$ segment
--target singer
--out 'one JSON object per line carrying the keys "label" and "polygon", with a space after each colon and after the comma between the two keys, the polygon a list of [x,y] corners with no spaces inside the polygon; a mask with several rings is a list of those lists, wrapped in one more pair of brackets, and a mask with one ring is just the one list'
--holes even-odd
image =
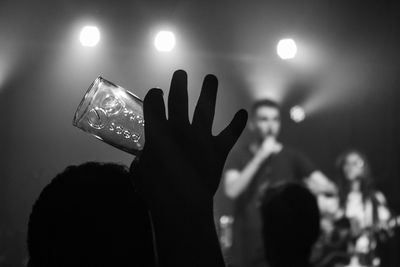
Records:
{"label": "singer", "polygon": [[234,211],[233,242],[231,254],[232,266],[239,267],[263,267],[268,266],[264,258],[264,251],[261,230],[261,220],[259,212],[260,198],[267,187],[287,182],[297,182],[306,184],[311,191],[316,194],[323,192],[336,190],[335,185],[320,171],[313,164],[303,153],[288,147],[278,141],[278,137],[281,125],[279,104],[267,98],[254,103],[250,111],[251,117],[249,123],[250,129],[256,136],[254,141],[242,149],[239,160],[228,167],[224,174],[224,190],[227,196],[234,200]]}

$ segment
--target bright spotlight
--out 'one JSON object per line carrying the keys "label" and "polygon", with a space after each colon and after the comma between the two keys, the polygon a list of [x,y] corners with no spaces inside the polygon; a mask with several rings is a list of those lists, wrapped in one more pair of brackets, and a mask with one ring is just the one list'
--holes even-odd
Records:
{"label": "bright spotlight", "polygon": [[292,120],[298,123],[304,120],[306,116],[305,110],[301,107],[299,106],[295,106],[291,108],[290,112],[290,116]]}
{"label": "bright spotlight", "polygon": [[281,58],[285,60],[294,58],[295,57],[297,52],[297,48],[296,44],[293,39],[283,39],[281,40],[280,40],[277,46],[277,53],[279,56]]}
{"label": "bright spotlight", "polygon": [[169,31],[161,31],[156,35],[155,39],[154,44],[157,50],[163,52],[168,52],[172,50],[174,48],[175,44],[175,37],[173,33]]}
{"label": "bright spotlight", "polygon": [[80,35],[80,41],[83,47],[84,46],[89,47],[93,47],[97,45],[100,39],[100,32],[98,28],[94,26],[86,26],[82,28]]}

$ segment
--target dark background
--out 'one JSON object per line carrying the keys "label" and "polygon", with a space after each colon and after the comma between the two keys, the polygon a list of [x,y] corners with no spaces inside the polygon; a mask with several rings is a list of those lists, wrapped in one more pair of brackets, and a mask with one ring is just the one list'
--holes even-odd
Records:
{"label": "dark background", "polygon": [[[87,87],[99,74],[143,97],[149,88],[160,86],[167,93],[172,72],[180,68],[188,71],[191,112],[197,99],[202,78],[209,73],[217,74],[220,83],[214,132],[218,133],[230,120],[237,108],[247,108],[256,97],[272,96],[281,101],[284,108],[282,141],[304,151],[324,173],[333,178],[335,174],[334,162],[338,154],[349,148],[359,148],[368,155],[377,184],[387,197],[391,208],[400,213],[399,145],[400,141],[398,117],[400,94],[399,62],[400,6],[396,1],[330,1],[318,0],[296,1],[238,1],[230,0],[210,1],[170,0],[148,1],[92,1],[48,0],[38,1],[0,0],[0,156],[0,266],[20,266],[25,254],[25,236],[28,217],[33,202],[46,184],[68,165],[93,160],[131,163],[131,156],[99,141],[72,126],[72,117]],[[176,33],[177,45],[171,53],[158,53],[152,44],[155,32],[168,28]],[[87,24],[96,24],[101,32],[101,43],[95,48],[82,48],[78,41],[80,28]],[[279,38],[291,37],[298,43],[298,56],[292,61],[282,61],[276,56],[275,48]],[[295,104],[304,106],[308,116],[302,123],[295,123],[289,119],[288,109]],[[217,216],[231,212],[231,204],[220,191],[217,196]],[[236,147],[247,142],[249,134],[245,133]],[[229,158],[237,156],[233,151]]]}

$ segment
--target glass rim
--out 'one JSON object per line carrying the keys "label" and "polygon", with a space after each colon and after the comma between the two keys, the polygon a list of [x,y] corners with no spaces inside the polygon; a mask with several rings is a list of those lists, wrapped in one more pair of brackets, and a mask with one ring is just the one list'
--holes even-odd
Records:
{"label": "glass rim", "polygon": [[98,76],[91,84],[86,91],[78,106],[74,115],[73,121],[73,125],[77,127],[78,123],[87,111],[90,105],[90,101],[89,100],[97,91],[99,87],[98,85],[102,82],[103,82],[104,78],[102,76]]}

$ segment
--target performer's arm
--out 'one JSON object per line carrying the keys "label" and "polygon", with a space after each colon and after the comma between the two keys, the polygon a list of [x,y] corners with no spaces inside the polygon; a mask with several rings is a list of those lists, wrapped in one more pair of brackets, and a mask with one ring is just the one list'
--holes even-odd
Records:
{"label": "performer's arm", "polygon": [[379,224],[385,226],[388,221],[389,221],[391,217],[391,213],[387,205],[387,202],[385,197],[383,193],[378,191],[376,192],[375,193],[375,198],[377,202],[377,213]]}
{"label": "performer's arm", "polygon": [[322,192],[329,192],[333,193],[337,192],[337,190],[336,185],[325,176],[321,171],[317,170],[313,172],[305,179],[305,182],[308,187],[314,194],[318,194]]}
{"label": "performer's arm", "polygon": [[282,148],[281,144],[277,143],[275,139],[265,140],[261,146],[261,147],[250,161],[244,168],[242,171],[237,170],[233,169],[227,170],[224,177],[224,189],[227,196],[233,199],[239,196],[247,187],[260,167],[263,162],[272,154],[278,152]]}

